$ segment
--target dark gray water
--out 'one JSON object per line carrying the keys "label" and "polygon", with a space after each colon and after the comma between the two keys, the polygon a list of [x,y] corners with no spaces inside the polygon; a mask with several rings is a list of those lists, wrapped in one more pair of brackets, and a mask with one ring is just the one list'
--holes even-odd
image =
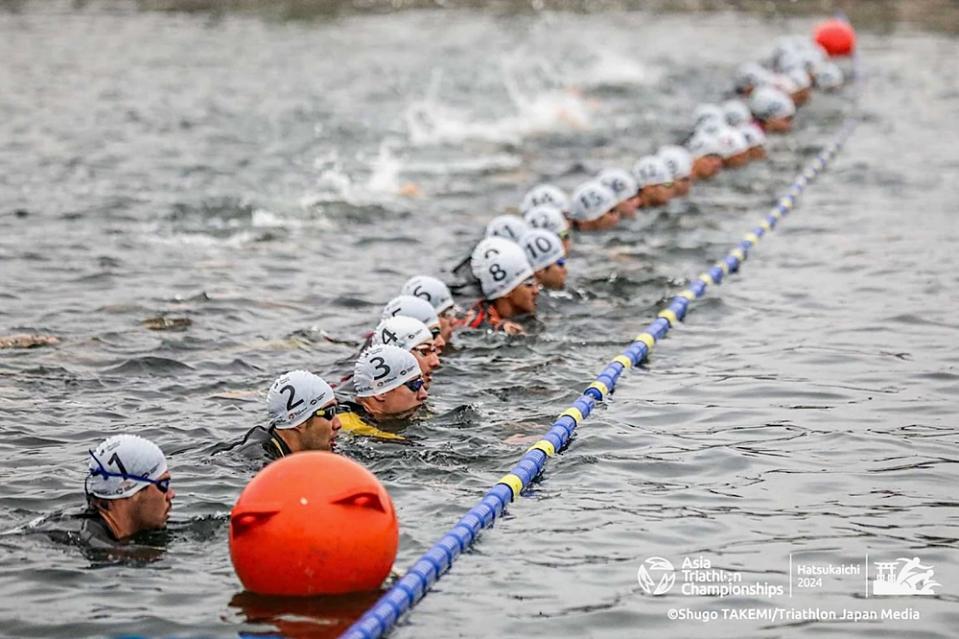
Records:
{"label": "dark gray water", "polygon": [[[230,601],[241,590],[227,555],[227,513],[252,471],[205,451],[263,421],[262,393],[279,372],[302,367],[331,375],[354,348],[323,339],[358,337],[409,275],[447,268],[462,256],[490,216],[516,205],[526,188],[545,176],[569,188],[607,164],[624,165],[682,135],[695,104],[721,95],[734,64],[763,54],[779,34],[808,32],[814,19],[763,20],[740,14],[413,12],[279,23],[240,13],[223,17],[40,3],[0,12],[0,333],[41,332],[62,337],[59,347],[0,352],[0,512],[6,530],[81,505],[86,450],[111,433],[136,431],[158,442],[168,454],[178,493],[165,552],[154,561],[107,565],[37,533],[0,535],[0,634],[17,637],[118,635],[228,636],[278,627],[250,621],[257,607]],[[959,112],[956,38],[902,27],[859,34],[868,77],[862,107],[866,119],[834,164],[777,232],[753,251],[741,274],[696,303],[687,320],[581,429],[573,446],[426,598],[395,636],[635,636],[646,631],[664,637],[894,636],[951,637],[959,626],[957,528],[959,339],[956,123]],[[771,144],[771,160],[696,188],[691,198],[606,235],[580,239],[571,262],[572,294],[545,298],[535,334],[525,339],[460,335],[434,386],[429,417],[409,429],[420,445],[399,449],[366,441],[343,441],[343,452],[366,463],[384,481],[398,508],[402,528],[400,568],[428,547],[497,479],[604,364],[649,321],[662,297],[731,248],[832,133],[849,105],[843,96],[819,96],[799,115],[797,132]],[[704,557],[749,581],[788,582],[790,554],[827,562],[861,562],[918,556],[936,568],[937,596],[865,599],[864,579],[839,578],[787,598],[648,596],[635,575],[646,557]],[[767,607],[916,609],[919,619],[867,623],[669,620],[668,610]],[[142,321],[160,316],[191,320],[185,331],[152,331]]]}

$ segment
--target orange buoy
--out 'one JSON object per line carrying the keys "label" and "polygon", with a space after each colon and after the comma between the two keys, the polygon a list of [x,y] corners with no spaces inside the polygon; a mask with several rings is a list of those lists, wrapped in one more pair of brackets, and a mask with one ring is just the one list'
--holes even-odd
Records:
{"label": "orange buoy", "polygon": [[820,45],[833,57],[849,55],[854,51],[856,38],[854,29],[848,22],[838,19],[833,19],[820,23],[816,28],[814,34],[815,41]]}
{"label": "orange buoy", "polygon": [[398,546],[398,523],[391,499],[376,477],[361,465],[347,458],[327,452],[311,451],[297,453],[274,461],[253,478],[240,495],[231,513],[229,539],[231,559],[239,579],[248,591],[269,595],[303,596],[371,591],[380,587],[394,563]]}

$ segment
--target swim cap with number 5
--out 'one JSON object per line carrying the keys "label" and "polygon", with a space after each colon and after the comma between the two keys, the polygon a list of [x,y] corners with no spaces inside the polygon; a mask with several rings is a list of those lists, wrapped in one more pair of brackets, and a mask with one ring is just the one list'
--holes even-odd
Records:
{"label": "swim cap with number 5", "polygon": [[574,192],[571,215],[574,220],[584,222],[597,220],[616,206],[617,202],[615,194],[607,187],[597,180],[593,180],[583,184]]}

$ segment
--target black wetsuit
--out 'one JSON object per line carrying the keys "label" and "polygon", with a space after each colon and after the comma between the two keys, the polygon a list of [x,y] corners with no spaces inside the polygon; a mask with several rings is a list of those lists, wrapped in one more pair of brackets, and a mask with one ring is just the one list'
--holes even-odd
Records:
{"label": "black wetsuit", "polygon": [[210,453],[217,454],[230,451],[248,459],[265,461],[268,463],[291,454],[292,452],[274,428],[267,429],[260,426],[256,426],[248,431],[239,442],[216,445]]}

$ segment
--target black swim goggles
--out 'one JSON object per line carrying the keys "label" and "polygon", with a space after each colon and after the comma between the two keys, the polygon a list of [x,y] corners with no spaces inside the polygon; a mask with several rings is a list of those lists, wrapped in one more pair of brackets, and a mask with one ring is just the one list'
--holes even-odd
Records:
{"label": "black swim goggles", "polygon": [[425,381],[420,377],[404,382],[405,386],[414,393],[418,393],[420,389],[424,386]]}
{"label": "black swim goggles", "polygon": [[129,474],[123,467],[122,464],[117,463],[120,468],[121,472],[114,472],[108,471],[96,456],[92,450],[88,450],[88,452],[97,465],[99,469],[92,469],[88,478],[100,476],[106,479],[113,477],[117,477],[126,480],[132,480],[152,484],[162,493],[168,492],[172,478],[154,479],[145,476]]}
{"label": "black swim goggles", "polygon": [[330,422],[336,415],[344,413],[351,412],[350,406],[337,404],[329,407],[319,409],[313,413],[313,417],[320,417]]}

